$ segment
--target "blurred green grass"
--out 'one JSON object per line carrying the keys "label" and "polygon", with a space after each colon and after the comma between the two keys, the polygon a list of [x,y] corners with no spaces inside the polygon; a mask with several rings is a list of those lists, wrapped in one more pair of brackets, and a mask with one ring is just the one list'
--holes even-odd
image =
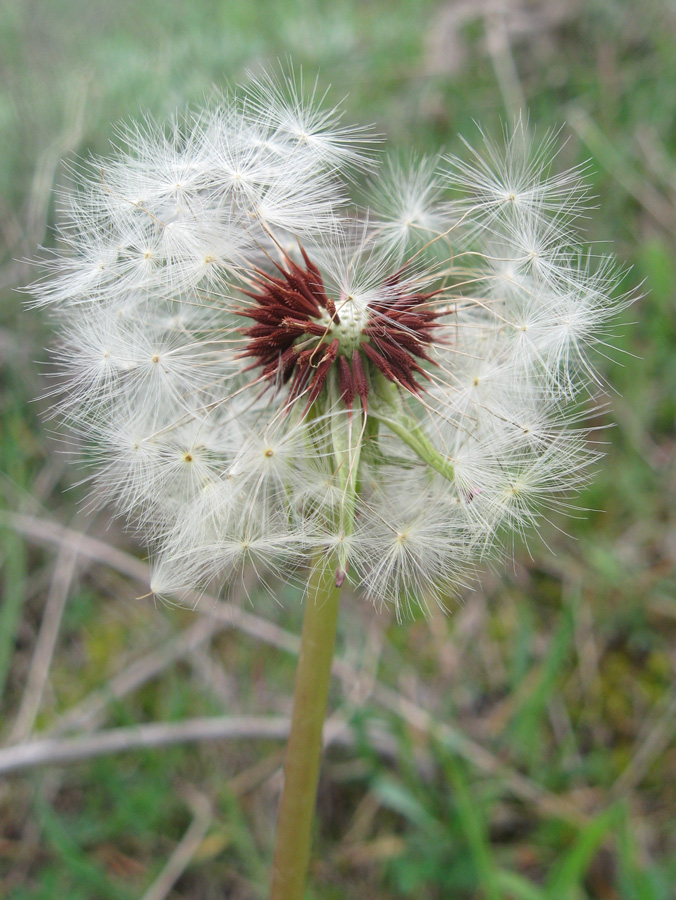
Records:
{"label": "blurred green grass", "polygon": [[[49,339],[49,319],[24,311],[14,288],[35,276],[23,261],[52,240],[53,183],[64,180],[60,158],[106,150],[116,119],[168,114],[255,70],[290,58],[345,103],[349,120],[375,123],[394,149],[459,150],[458,132],[474,138],[474,119],[489,131],[511,117],[522,97],[539,132],[563,124],[561,166],[588,159],[597,206],[590,212],[589,233],[631,266],[624,286],[644,285],[645,295],[625,314],[606,367],[609,409],[594,420],[607,453],[591,488],[580,501],[584,517],[548,524],[506,573],[486,572],[482,587],[451,615],[399,624],[347,597],[338,652],[382,686],[470,736],[509,768],[492,772],[444,736],[391,711],[376,688],[357,701],[344,681],[335,685],[331,706],[350,718],[354,747],[328,750],[322,782],[309,898],[395,900],[415,894],[421,900],[671,900],[676,882],[675,515],[676,251],[676,12],[666,0],[637,6],[617,0],[506,3],[368,2],[130,2],[13,0],[0,5],[0,397],[3,506],[40,522],[59,522],[138,556],[140,552],[104,511],[86,519],[78,479],[45,422],[43,360]],[[264,898],[279,779],[279,744],[244,740],[150,749],[12,776],[0,781],[0,895],[19,900],[142,898],[194,819],[188,787],[209,799],[214,812],[171,898]],[[195,623],[196,614],[137,600],[139,584],[105,564],[81,557],[72,581],[35,733],[51,727],[79,701]],[[107,709],[100,724],[109,727],[210,715],[289,712],[294,658],[256,638],[227,628]],[[68,565],[51,544],[28,537],[8,520],[0,530],[3,596],[0,612],[0,675],[4,740],[8,739],[21,703],[47,597]],[[271,580],[269,592],[251,593],[254,612],[298,634],[298,593]],[[391,753],[383,757],[366,738],[372,723],[387,728]],[[576,821],[546,803],[551,793],[579,812]],[[523,776],[534,792],[530,800],[513,786]]]}

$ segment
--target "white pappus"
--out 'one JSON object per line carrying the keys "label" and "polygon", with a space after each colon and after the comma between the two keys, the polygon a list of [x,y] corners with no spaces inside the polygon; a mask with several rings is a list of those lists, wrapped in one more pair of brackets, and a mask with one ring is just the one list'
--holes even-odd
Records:
{"label": "white pappus", "polygon": [[[536,527],[543,510],[566,507],[572,494],[584,485],[596,455],[580,425],[580,408],[599,383],[589,353],[607,341],[611,319],[625,300],[612,300],[617,283],[612,264],[582,247],[575,226],[586,205],[581,169],[552,175],[556,135],[537,142],[524,121],[517,121],[502,144],[487,139],[463,161],[441,155],[379,165],[370,131],[340,124],[340,113],[295,77],[263,77],[203,110],[161,126],[150,121],[120,130],[111,158],[90,160],[73,169],[73,187],[64,196],[60,244],[46,260],[46,276],[30,287],[35,303],[57,310],[60,326],[55,414],[80,435],[90,463],[93,496],[114,506],[146,536],[154,558],[153,592],[175,598],[232,580],[247,563],[289,572],[322,552],[335,554],[337,583],[348,580],[376,603],[443,605],[482,559],[509,534]],[[360,206],[351,199],[353,181],[370,181],[370,200]]]}

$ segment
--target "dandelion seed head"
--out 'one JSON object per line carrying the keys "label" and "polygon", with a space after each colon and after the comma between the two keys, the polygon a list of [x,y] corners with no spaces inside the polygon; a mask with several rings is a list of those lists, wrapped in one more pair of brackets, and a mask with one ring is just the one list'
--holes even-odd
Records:
{"label": "dandelion seed head", "polygon": [[[110,154],[72,166],[71,188],[60,197],[59,248],[45,259],[45,276],[31,287],[33,303],[57,310],[61,337],[55,351],[54,414],[80,437],[89,467],[93,503],[109,503],[145,536],[153,555],[153,591],[168,598],[193,600],[208,587],[228,586],[248,567],[288,575],[320,551],[336,557],[338,582],[349,580],[377,605],[392,604],[400,616],[434,602],[443,605],[474,577],[474,564],[541,526],[542,517],[568,512],[573,494],[585,486],[597,454],[588,444],[578,397],[600,383],[592,357],[612,339],[612,316],[629,298],[617,299],[613,263],[585,251],[575,227],[586,202],[581,170],[554,172],[558,135],[536,140],[528,123],[519,119],[500,143],[481,135],[481,147],[463,157],[415,157],[379,166],[369,130],[346,125],[313,83],[264,75],[205,109],[176,116],[163,127],[149,120],[119,128]],[[372,179],[367,208],[351,200],[355,169]]]}

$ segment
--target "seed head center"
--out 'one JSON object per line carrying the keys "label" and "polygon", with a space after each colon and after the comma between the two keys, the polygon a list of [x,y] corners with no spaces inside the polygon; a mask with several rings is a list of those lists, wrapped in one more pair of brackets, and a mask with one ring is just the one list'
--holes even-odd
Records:
{"label": "seed head center", "polygon": [[369,321],[369,311],[367,305],[353,297],[349,297],[336,305],[340,323],[336,323],[328,311],[322,311],[319,321],[327,330],[327,338],[330,341],[336,338],[339,342],[339,352],[351,358],[353,352],[358,349],[364,338],[364,333]]}
{"label": "seed head center", "polygon": [[241,355],[255,360],[264,377],[279,384],[290,384],[287,404],[303,396],[308,408],[319,395],[330,371],[337,372],[340,397],[349,409],[357,395],[365,405],[372,379],[377,371],[388,380],[412,393],[419,393],[423,388],[418,376],[425,374],[420,361],[432,362],[425,349],[432,342],[437,312],[426,305],[434,293],[421,293],[405,282],[401,271],[393,273],[368,295],[340,290],[336,301],[326,292],[321,272],[300,247],[305,266],[298,265],[287,253],[274,274],[256,269],[243,293],[255,302],[239,310],[240,314],[255,323],[240,330],[249,339]]}

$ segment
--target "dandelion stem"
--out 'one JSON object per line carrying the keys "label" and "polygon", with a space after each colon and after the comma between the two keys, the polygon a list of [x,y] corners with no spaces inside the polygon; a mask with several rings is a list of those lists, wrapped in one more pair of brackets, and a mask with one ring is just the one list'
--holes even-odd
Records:
{"label": "dandelion stem", "polygon": [[325,718],[338,615],[340,589],[336,587],[335,558],[327,554],[317,558],[310,578],[304,613],[300,654],[296,675],[292,720],[284,767],[284,784],[279,811],[270,900],[302,900],[309,861],[312,824],[315,806],[321,757],[323,724]]}
{"label": "dandelion stem", "polygon": [[374,413],[378,420],[404,441],[420,458],[450,481],[454,481],[454,467],[448,458],[439,453],[433,446],[420,427],[417,422],[400,414],[398,417],[390,417],[378,411]]}

